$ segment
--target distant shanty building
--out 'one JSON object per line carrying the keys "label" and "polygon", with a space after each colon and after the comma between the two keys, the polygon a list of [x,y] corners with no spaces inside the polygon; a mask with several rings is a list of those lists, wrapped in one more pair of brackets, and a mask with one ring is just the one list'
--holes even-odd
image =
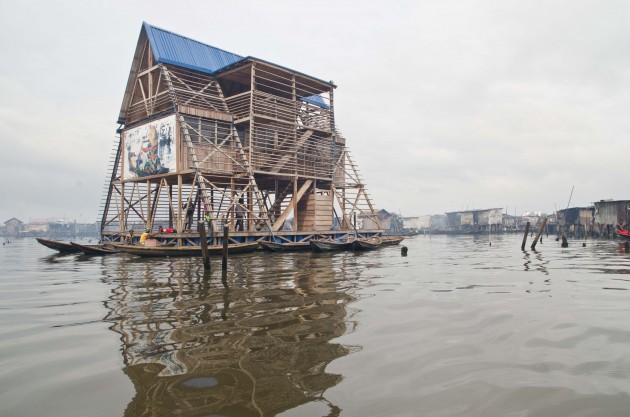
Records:
{"label": "distant shanty building", "polygon": [[[177,234],[162,237],[174,240],[179,244],[198,242],[197,222],[205,220],[211,237],[218,243],[224,226],[229,227],[231,237],[240,241],[279,235],[289,239],[308,239],[315,234],[337,235],[354,230],[354,218],[360,216],[371,221],[371,228],[363,230],[365,236],[381,232],[378,218],[343,136],[336,127],[334,109],[335,84],[258,58],[237,55],[145,23],[141,29],[118,120],[120,137],[116,139],[102,214],[101,233],[104,240],[119,241],[132,224],[156,230],[158,226],[174,228]],[[288,218],[294,218],[292,230],[284,230]]]}
{"label": "distant shanty building", "polygon": [[610,225],[611,226],[615,226],[621,222],[625,225],[628,225],[630,206],[630,200],[602,200],[594,203],[594,222],[602,226]]}
{"label": "distant shanty building", "polygon": [[424,215],[418,217],[418,230],[423,232],[436,231],[443,231],[447,230],[447,216],[444,214],[436,214],[432,215]]}
{"label": "distant shanty building", "polygon": [[35,220],[29,221],[29,223],[25,225],[22,232],[24,236],[32,237],[47,236],[50,229],[50,224],[54,222],[47,220],[39,220]]}
{"label": "distant shanty building", "polygon": [[563,231],[567,236],[579,238],[588,235],[586,234],[592,235],[593,231],[594,207],[574,207],[556,211],[558,229],[561,233]]}
{"label": "distant shanty building", "polygon": [[471,210],[452,212],[446,213],[449,232],[467,233],[484,232],[497,232],[501,230],[502,220],[502,208],[492,208],[490,209]]}
{"label": "distant shanty building", "polygon": [[420,217],[416,216],[411,216],[409,217],[403,217],[401,218],[403,222],[403,227],[406,229],[411,229],[418,230],[420,227]]}
{"label": "distant shanty building", "polygon": [[403,218],[394,213],[391,213],[384,209],[381,209],[377,214],[376,219],[371,216],[362,215],[357,217],[360,219],[360,223],[357,227],[364,230],[371,230],[380,225],[380,228],[386,231],[401,231],[404,227]]}
{"label": "distant shanty building", "polygon": [[442,231],[447,230],[447,218],[446,214],[434,214],[436,215],[431,215],[429,220],[430,222],[430,229],[433,231]]}
{"label": "distant shanty building", "polygon": [[12,218],[4,222],[5,228],[5,234],[8,236],[19,236],[22,231],[22,230],[24,223],[18,219],[16,218]]}
{"label": "distant shanty building", "polygon": [[426,215],[418,217],[418,230],[423,230],[421,231],[430,230],[431,228],[431,216],[430,214],[426,214]]}
{"label": "distant shanty building", "polygon": [[542,221],[542,219],[546,218],[547,216],[544,212],[538,211],[527,211],[523,213],[521,217],[524,223],[522,224],[524,224],[529,221],[531,226],[538,224]]}
{"label": "distant shanty building", "polygon": [[502,219],[502,226],[504,231],[509,232],[513,232],[521,230],[523,225],[524,220],[522,216],[515,216],[507,214],[503,214]]}

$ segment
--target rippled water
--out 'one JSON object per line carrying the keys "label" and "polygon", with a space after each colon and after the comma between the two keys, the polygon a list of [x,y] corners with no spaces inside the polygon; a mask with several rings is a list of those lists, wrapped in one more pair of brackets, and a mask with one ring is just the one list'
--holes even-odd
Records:
{"label": "rippled water", "polygon": [[123,255],[95,257],[71,255],[59,256],[32,240],[18,240],[0,249],[0,416],[11,416],[343,416],[630,416],[630,257],[613,241],[570,242],[568,250],[548,238],[535,251],[520,252],[520,236],[491,236],[471,237],[434,236],[405,240],[409,255],[402,257],[398,246],[367,253],[314,254],[310,253],[233,255],[226,275],[215,260],[211,274],[205,274],[198,259],[141,259]]}

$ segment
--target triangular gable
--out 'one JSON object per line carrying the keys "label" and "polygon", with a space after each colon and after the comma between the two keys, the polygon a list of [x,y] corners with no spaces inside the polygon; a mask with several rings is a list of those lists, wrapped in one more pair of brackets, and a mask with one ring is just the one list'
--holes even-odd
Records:
{"label": "triangular gable", "polygon": [[[131,102],[135,84],[142,64],[146,46],[148,44],[153,58],[153,62],[173,65],[191,70],[214,75],[228,68],[247,60],[256,60],[262,62],[267,62],[250,56],[244,57],[203,43],[143,22],[135,52],[117,123],[124,124],[127,111]],[[314,96],[304,98],[301,100],[327,110],[331,109],[321,96]],[[335,87],[332,82],[326,82],[291,69],[279,66],[317,81]]]}

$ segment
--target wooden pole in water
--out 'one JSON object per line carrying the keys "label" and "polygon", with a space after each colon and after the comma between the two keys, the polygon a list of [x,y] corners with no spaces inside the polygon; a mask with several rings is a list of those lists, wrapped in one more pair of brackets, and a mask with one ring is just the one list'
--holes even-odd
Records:
{"label": "wooden pole in water", "polygon": [[226,270],[227,268],[228,254],[228,246],[229,230],[228,226],[224,226],[223,240],[222,257],[222,270]]}
{"label": "wooden pole in water", "polygon": [[527,234],[528,236],[530,226],[530,222],[528,220],[526,223],[525,230],[522,243],[521,250],[524,252],[527,239]]}
{"label": "wooden pole in water", "polygon": [[197,228],[199,232],[200,236],[200,244],[202,251],[202,257],[204,269],[209,270],[210,268],[210,261],[208,248],[207,243],[207,239],[205,227],[205,223],[199,220]]}
{"label": "wooden pole in water", "polygon": [[543,222],[539,230],[538,231],[536,236],[531,246],[531,249],[534,251],[539,239],[541,236],[545,228],[547,222],[547,218],[544,218]]}

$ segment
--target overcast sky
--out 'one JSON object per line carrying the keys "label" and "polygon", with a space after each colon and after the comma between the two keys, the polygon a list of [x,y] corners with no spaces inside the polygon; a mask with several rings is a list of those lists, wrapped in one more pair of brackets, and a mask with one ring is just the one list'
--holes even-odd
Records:
{"label": "overcast sky", "polygon": [[628,184],[630,112],[630,2],[626,0],[516,1],[412,1],[408,2],[274,1],[30,1],[0,0],[0,223],[17,216],[21,221],[52,216],[91,222],[97,218],[109,157],[114,142],[117,119],[139,32],[143,21],[238,54],[255,56],[338,84],[335,99],[336,120],[359,167],[376,206],[408,216],[476,208],[505,207],[509,213],[567,207],[571,186],[576,186],[570,206],[584,206],[601,199],[630,199]]}

